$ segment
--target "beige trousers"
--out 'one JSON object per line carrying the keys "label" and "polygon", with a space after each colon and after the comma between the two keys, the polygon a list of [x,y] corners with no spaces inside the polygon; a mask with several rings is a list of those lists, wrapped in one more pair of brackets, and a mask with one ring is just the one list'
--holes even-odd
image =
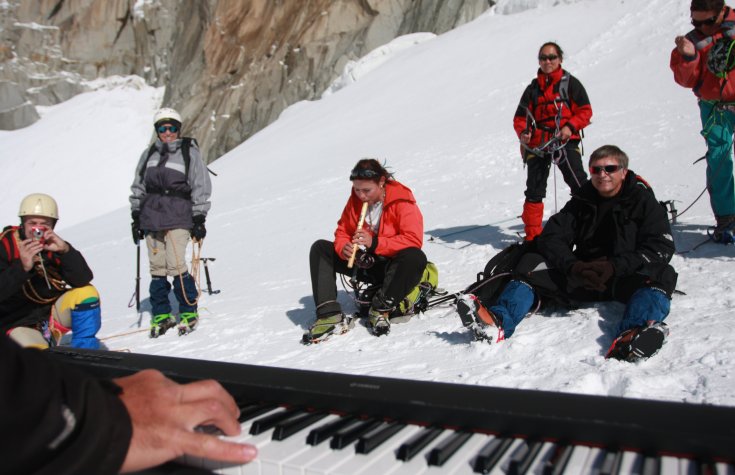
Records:
{"label": "beige trousers", "polygon": [[165,276],[177,276],[188,271],[186,260],[186,252],[190,236],[190,231],[185,229],[174,229],[174,230],[150,232],[146,233],[146,241],[150,266],[150,272],[152,276],[162,277]]}

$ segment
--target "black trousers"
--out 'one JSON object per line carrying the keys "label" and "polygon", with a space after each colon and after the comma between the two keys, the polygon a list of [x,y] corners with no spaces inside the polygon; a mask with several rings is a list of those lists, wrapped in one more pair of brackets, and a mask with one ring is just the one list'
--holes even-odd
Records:
{"label": "black trousers", "polygon": [[[537,156],[526,152],[527,178],[525,195],[528,202],[542,202],[546,195],[548,177],[552,163],[552,158],[551,154],[545,154],[542,156]],[[558,166],[563,176],[563,179],[573,192],[579,189],[588,179],[583,165],[578,140],[571,140],[558,152],[561,156]]]}
{"label": "black trousers", "polygon": [[377,257],[374,265],[368,269],[362,269],[355,265],[351,270],[347,266],[347,261],[341,259],[335,251],[333,241],[323,240],[317,240],[310,249],[310,269],[313,295],[316,307],[317,317],[323,316],[342,311],[337,299],[336,273],[351,276],[355,275],[358,281],[380,286],[377,297],[381,298],[384,302],[398,302],[406,296],[419,283],[427,263],[427,258],[423,251],[417,248],[409,248],[401,250],[393,258],[385,258]]}

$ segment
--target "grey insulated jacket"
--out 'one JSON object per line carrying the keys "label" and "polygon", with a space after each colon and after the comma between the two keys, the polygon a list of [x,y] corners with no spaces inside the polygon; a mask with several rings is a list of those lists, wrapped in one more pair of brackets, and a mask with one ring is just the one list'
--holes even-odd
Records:
{"label": "grey insulated jacket", "polygon": [[155,150],[148,159],[149,148],[145,149],[136,168],[135,176],[131,189],[130,203],[133,212],[140,211],[140,227],[146,231],[161,231],[175,229],[191,229],[193,225],[192,217],[200,215],[205,216],[210,208],[211,182],[197,146],[192,142],[189,153],[190,157],[188,176],[186,170],[182,149],[182,139],[166,144],[157,139],[154,145]]}

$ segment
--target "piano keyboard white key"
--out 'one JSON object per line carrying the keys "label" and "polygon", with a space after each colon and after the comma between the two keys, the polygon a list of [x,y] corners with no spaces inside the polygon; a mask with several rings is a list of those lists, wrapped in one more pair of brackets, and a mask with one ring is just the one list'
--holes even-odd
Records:
{"label": "piano keyboard white key", "polygon": [[337,415],[328,415],[312,426],[307,427],[283,440],[275,441],[271,439],[270,443],[260,449],[258,458],[261,460],[262,473],[265,475],[276,474],[280,474],[283,466],[295,457],[313,450],[313,446],[306,444],[306,439],[308,434],[316,425],[328,423],[339,418]]}
{"label": "piano keyboard white key", "polygon": [[356,458],[341,466],[335,475],[363,475],[382,474],[395,467],[397,463],[402,463],[396,459],[396,453],[401,444],[412,437],[424,428],[414,425],[407,425],[402,429],[368,455],[356,454]]}

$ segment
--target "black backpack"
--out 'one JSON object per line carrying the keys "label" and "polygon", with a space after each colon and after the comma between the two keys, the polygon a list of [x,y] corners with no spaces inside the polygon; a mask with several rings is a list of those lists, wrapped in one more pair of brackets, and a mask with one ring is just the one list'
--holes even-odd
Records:
{"label": "black backpack", "polygon": [[467,287],[463,294],[471,293],[478,297],[483,304],[487,306],[493,304],[505,286],[511,279],[515,269],[521,258],[534,247],[533,241],[522,241],[524,242],[514,243],[507,247],[491,258],[486,265],[483,272],[477,273],[477,281]]}

